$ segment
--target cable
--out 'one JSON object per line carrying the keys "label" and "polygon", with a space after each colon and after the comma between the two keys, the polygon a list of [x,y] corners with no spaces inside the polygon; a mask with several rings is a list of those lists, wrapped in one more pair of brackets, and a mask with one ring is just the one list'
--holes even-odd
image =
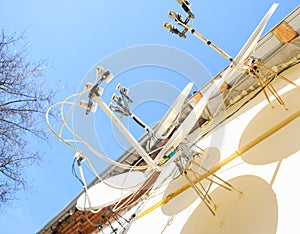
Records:
{"label": "cable", "polygon": [[80,177],[78,175],[75,168],[75,164],[76,158],[74,158],[72,164],[72,173],[75,178],[78,179],[82,186],[84,186],[84,184]]}
{"label": "cable", "polygon": [[[99,152],[95,149],[88,143],[85,141],[80,137],[71,129],[67,123],[67,118],[61,115],[63,123],[59,134],[54,130],[50,123],[49,118],[49,112],[54,108],[59,105],[71,104],[71,109],[74,109],[75,103],[73,102],[69,102],[68,99],[72,97],[80,95],[80,92],[79,94],[75,94],[71,95],[64,100],[64,101],[53,104],[47,111],[46,114],[46,122],[49,128],[58,139],[71,148],[76,152],[80,152],[80,150],[76,147],[68,143],[81,143],[87,147],[90,151],[99,157],[107,162],[116,166],[119,167],[126,169],[130,169],[133,167],[126,165],[128,164],[123,164],[115,161],[107,157]],[[70,133],[74,136],[79,140],[67,140],[62,137],[62,132],[64,127],[68,129]],[[146,169],[149,167],[147,166],[138,166],[134,169],[141,170]],[[68,118],[71,112],[70,111],[66,114]],[[61,114],[62,114],[64,110],[62,106],[61,110]],[[82,152],[81,153],[84,155]]]}

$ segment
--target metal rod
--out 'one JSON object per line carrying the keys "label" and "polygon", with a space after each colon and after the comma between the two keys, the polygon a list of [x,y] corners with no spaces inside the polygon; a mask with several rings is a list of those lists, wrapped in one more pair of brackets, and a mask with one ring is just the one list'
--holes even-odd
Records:
{"label": "metal rod", "polygon": [[187,25],[187,29],[198,38],[204,42],[213,49],[217,52],[222,56],[224,57],[231,62],[233,61],[233,58],[224,51],[217,46],[213,43],[204,37],[204,36],[194,29]]}
{"label": "metal rod", "polygon": [[280,160],[277,165],[271,180],[270,183],[270,184],[272,187],[274,183],[277,175],[282,162],[282,160]]}

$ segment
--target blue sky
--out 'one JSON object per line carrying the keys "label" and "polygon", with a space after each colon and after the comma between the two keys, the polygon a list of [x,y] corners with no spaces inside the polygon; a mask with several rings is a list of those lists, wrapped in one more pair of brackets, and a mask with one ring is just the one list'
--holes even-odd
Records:
{"label": "blue sky", "polygon": [[[35,1],[31,0],[23,1],[11,0],[2,2],[0,12],[0,28],[6,27],[8,32],[12,32],[26,30],[26,35],[31,45],[29,56],[34,60],[47,59],[52,65],[45,73],[44,79],[52,84],[57,85],[60,90],[57,96],[58,101],[71,94],[77,92],[79,85],[91,67],[99,61],[110,54],[125,48],[145,44],[157,44],[175,47],[190,54],[199,60],[213,76],[229,64],[226,60],[192,35],[188,34],[185,40],[169,33],[162,27],[163,23],[170,21],[167,14],[170,9],[181,13],[181,9],[176,0],[162,1],[112,1],[55,0]],[[18,193],[18,200],[5,210],[0,212],[0,219],[1,233],[34,233],[39,230],[58,213],[81,191],[82,187],[72,175],[71,168],[74,152],[68,148],[51,135],[50,145],[31,143],[37,148],[45,152],[44,161],[40,166],[29,168],[27,172],[32,184],[31,191]],[[273,2],[269,0],[237,1],[219,1],[215,0],[207,1],[195,1],[191,2],[193,11],[196,16],[194,27],[210,40],[234,57],[241,48]],[[285,1],[281,0],[278,7],[267,26],[265,32],[269,30],[300,4],[295,0]],[[129,75],[136,76],[135,71]],[[204,85],[208,80],[203,80]],[[148,79],[149,75],[143,78]]]}

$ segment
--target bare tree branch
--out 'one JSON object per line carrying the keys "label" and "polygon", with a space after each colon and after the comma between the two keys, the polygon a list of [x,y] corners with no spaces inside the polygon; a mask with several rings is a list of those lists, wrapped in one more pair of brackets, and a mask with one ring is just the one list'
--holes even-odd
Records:
{"label": "bare tree branch", "polygon": [[23,169],[31,165],[40,163],[41,157],[41,153],[29,146],[29,137],[33,136],[43,140],[47,139],[49,131],[44,123],[44,118],[46,110],[45,107],[50,105],[54,97],[55,93],[53,89],[48,87],[45,82],[41,80],[43,70],[47,67],[44,61],[33,62],[28,59],[28,45],[25,39],[24,32],[19,33],[7,34],[5,30],[0,31],[0,207],[5,206],[15,198],[17,191],[25,189],[29,186]]}
{"label": "bare tree branch", "polygon": [[36,99],[26,99],[22,100],[16,100],[10,101],[0,105],[0,107],[8,105],[19,102],[35,102],[38,100]]}

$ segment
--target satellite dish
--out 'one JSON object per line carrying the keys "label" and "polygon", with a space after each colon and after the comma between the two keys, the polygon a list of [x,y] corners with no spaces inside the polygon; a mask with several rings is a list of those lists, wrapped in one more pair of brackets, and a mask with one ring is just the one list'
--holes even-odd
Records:
{"label": "satellite dish", "polygon": [[274,3],[262,19],[246,42],[242,48],[238,53],[231,64],[224,72],[222,75],[222,81],[226,81],[226,80],[230,78],[236,68],[241,68],[245,70],[245,68],[243,68],[245,62],[246,62],[249,57],[254,55],[259,40],[267,24],[267,23],[277,8],[279,4],[275,3]]}
{"label": "satellite dish", "polygon": [[139,189],[142,185],[145,180],[144,174],[139,171],[132,171],[120,174],[111,177],[89,188],[87,192],[83,192],[80,196],[77,201],[76,208],[84,211],[97,210],[106,207],[115,203],[125,198],[133,193]]}
{"label": "satellite dish", "polygon": [[230,192],[220,187],[216,188],[210,195],[217,205],[216,213],[222,224],[221,226],[207,208],[203,202],[197,207],[185,224],[180,233],[183,234],[206,233],[213,234],[229,234],[236,233],[251,234],[256,233],[275,234],[277,229],[278,211],[276,196],[270,184],[261,178],[253,175],[246,175],[237,177],[227,181],[240,191],[242,192],[242,196],[234,192]]}
{"label": "satellite dish", "polygon": [[277,126],[284,120],[286,120],[295,114],[295,119],[294,119],[285,125],[279,130],[244,153],[241,155],[242,160],[250,164],[257,165],[263,165],[279,161],[287,157],[300,150],[300,134],[298,126],[300,126],[300,119],[296,113],[300,111],[300,107],[299,103],[300,97],[299,89],[295,88],[280,96],[286,103],[288,110],[286,111],[276,105],[276,100],[270,103],[276,108],[272,108],[268,105],[256,114],[256,115],[250,122],[245,129],[241,137],[239,145],[239,149],[243,147],[258,137],[262,134],[275,126]]}
{"label": "satellite dish", "polygon": [[[194,171],[198,175],[202,175],[206,173],[210,169],[220,161],[220,153],[218,149],[214,147],[206,148],[203,153],[197,155],[191,163],[188,169],[188,176],[193,179],[195,178]],[[180,212],[188,207],[199,197],[192,187],[190,188],[180,194],[169,201],[168,203],[161,207],[162,211],[165,215],[171,216],[176,214]],[[165,191],[163,197],[166,198],[170,194],[188,183],[187,179],[184,175],[180,175],[179,177],[170,182]],[[208,180],[201,181],[203,187],[205,188],[210,184]]]}

